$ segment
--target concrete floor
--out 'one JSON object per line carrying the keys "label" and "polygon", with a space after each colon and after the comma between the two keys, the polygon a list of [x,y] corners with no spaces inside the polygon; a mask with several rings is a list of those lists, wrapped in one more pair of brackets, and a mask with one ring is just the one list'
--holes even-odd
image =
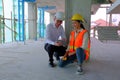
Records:
{"label": "concrete floor", "polygon": [[[46,52],[44,51],[43,46],[44,45],[43,40],[33,41],[26,41],[25,44],[22,42],[17,43],[17,42],[2,44],[0,46],[0,80],[120,80],[120,42],[113,43],[102,43],[99,41],[93,38],[91,38],[91,52],[90,61],[86,63],[84,63],[84,67],[85,73],[84,75],[79,75],[75,74],[76,70],[76,63],[71,64],[67,66],[64,68],[59,68],[58,66],[54,68],[49,67],[48,64],[48,56]],[[57,64],[57,61],[54,62]]]}

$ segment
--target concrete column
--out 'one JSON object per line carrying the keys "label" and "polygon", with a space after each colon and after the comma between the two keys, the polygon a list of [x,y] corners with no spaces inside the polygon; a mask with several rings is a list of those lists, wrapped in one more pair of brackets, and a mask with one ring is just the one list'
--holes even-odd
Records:
{"label": "concrete column", "polygon": [[65,31],[67,38],[67,43],[69,39],[70,32],[72,29],[71,19],[72,13],[72,5],[71,7],[72,3],[72,0],[65,0]]}
{"label": "concrete column", "polygon": [[73,14],[78,13],[80,14],[85,18],[86,22],[84,25],[86,29],[90,32],[90,22],[91,18],[90,20],[91,16],[91,0],[65,0],[65,18],[66,16],[65,23],[65,29],[67,37],[69,36],[70,32],[72,29],[71,18]]}
{"label": "concrete column", "polygon": [[36,40],[37,38],[37,7],[36,3],[28,3],[28,21],[29,35],[29,39],[32,39]]}

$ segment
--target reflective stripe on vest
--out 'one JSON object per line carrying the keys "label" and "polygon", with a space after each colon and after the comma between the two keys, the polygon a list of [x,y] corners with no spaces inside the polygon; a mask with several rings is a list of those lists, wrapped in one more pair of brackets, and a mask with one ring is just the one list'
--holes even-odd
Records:
{"label": "reflective stripe on vest", "polygon": [[[70,35],[71,35],[69,46],[69,51],[70,53],[74,52],[77,48],[81,47],[83,42],[83,37],[86,31],[87,33],[87,30],[86,30],[81,30],[83,31],[79,32],[77,36],[76,37],[75,39],[75,32],[73,30]],[[90,39],[88,42],[88,46],[86,50],[85,48],[85,52],[86,56],[85,60],[88,60],[89,59],[90,49]]]}

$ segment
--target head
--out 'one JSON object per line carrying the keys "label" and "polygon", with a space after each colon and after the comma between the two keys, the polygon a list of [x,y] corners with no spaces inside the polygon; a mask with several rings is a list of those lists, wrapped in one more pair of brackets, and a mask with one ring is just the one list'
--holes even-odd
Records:
{"label": "head", "polygon": [[58,27],[61,25],[64,19],[64,13],[62,12],[57,12],[54,17],[55,26]]}
{"label": "head", "polygon": [[79,14],[74,14],[71,19],[72,21],[72,23],[74,27],[74,29],[81,29],[79,28],[85,29],[83,25],[84,21],[84,18]]}

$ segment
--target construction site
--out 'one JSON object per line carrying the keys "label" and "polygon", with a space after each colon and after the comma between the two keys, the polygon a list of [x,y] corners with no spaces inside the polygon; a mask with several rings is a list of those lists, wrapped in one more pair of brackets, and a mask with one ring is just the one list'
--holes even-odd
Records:
{"label": "construction site", "polygon": [[[0,80],[74,80],[119,80],[120,76],[120,62],[119,64],[120,58],[120,24],[120,0],[1,0],[0,3]],[[89,31],[90,35],[91,46],[90,49],[90,56],[88,61],[83,64],[85,72],[85,74],[81,75],[79,75],[75,74],[76,68],[76,62],[66,66],[67,67],[61,68],[58,66],[54,67],[56,68],[51,68],[48,64],[48,57],[47,53],[44,49],[44,45],[46,29],[47,24],[53,21],[54,14],[58,11],[64,12],[65,16],[65,20],[62,25],[63,25],[66,35],[68,39],[70,33],[71,29],[72,31],[70,17],[75,13],[80,13],[85,18],[85,22],[84,24],[86,29]],[[104,12],[105,16],[104,19],[100,18],[97,20],[95,20],[96,16],[95,16],[99,11],[99,9],[102,9],[106,11]],[[101,14],[97,16],[101,17],[104,16],[103,13],[98,13]],[[58,61],[54,60],[56,65],[58,64]]]}

